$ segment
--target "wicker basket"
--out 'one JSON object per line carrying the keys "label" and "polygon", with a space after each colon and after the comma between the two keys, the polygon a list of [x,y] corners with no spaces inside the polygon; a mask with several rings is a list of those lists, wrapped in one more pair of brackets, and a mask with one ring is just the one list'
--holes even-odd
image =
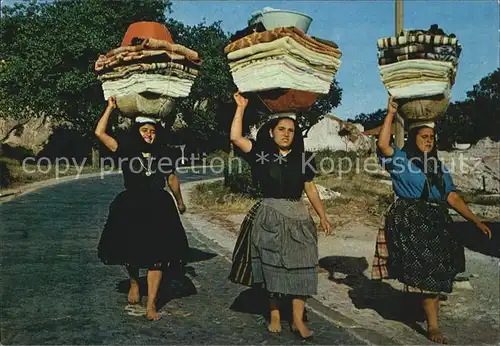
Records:
{"label": "wicker basket", "polygon": [[171,97],[167,96],[150,93],[136,93],[117,97],[116,101],[117,103],[117,107],[124,116],[130,118],[134,118],[138,116],[147,116],[155,118],[165,118],[169,116],[175,105],[175,99]]}
{"label": "wicker basket", "polygon": [[435,96],[415,99],[405,100],[399,100],[397,101],[399,105],[398,109],[398,113],[405,118],[411,120],[434,120],[439,118],[445,113],[448,108],[450,101],[449,97],[442,95]]}

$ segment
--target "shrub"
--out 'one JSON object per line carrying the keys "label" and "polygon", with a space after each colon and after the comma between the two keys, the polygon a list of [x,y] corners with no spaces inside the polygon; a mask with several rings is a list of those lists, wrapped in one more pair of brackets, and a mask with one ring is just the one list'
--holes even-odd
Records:
{"label": "shrub", "polygon": [[0,148],[1,155],[2,157],[7,158],[13,159],[17,161],[21,161],[26,158],[29,157],[33,157],[34,155],[33,151],[29,149],[22,147],[13,147],[7,144],[1,144],[1,150]]}
{"label": "shrub", "polygon": [[343,176],[353,176],[356,172],[357,165],[362,164],[362,159],[357,152],[340,150],[336,151],[328,150],[324,150],[315,152],[315,159],[318,175],[332,174],[337,175],[341,172]]}
{"label": "shrub", "polygon": [[0,187],[3,188],[8,187],[11,183],[11,176],[10,171],[7,166],[7,164],[4,160],[0,161]]}
{"label": "shrub", "polygon": [[210,164],[215,158],[219,159],[214,162],[212,163],[217,164],[221,161],[220,158],[221,159],[225,162],[223,163],[227,162],[229,158],[229,154],[226,152],[222,150],[217,150],[213,152],[207,155],[207,156],[205,159],[207,164]]}
{"label": "shrub", "polygon": [[254,198],[262,197],[262,192],[260,188],[256,183],[251,171],[250,165],[244,160],[238,157],[231,157],[225,162],[224,169],[225,186],[230,187],[231,192],[244,194]]}
{"label": "shrub", "polygon": [[[360,157],[357,152],[338,151],[324,150],[315,153],[315,160],[318,172],[317,176],[328,174],[338,175],[340,174],[344,177],[354,176],[362,164],[364,157]],[[234,157],[226,160],[224,170],[225,185],[229,187],[233,193],[242,193],[248,195],[253,198],[258,198],[262,196],[262,190],[256,183],[251,171],[250,166],[246,161],[238,157]]]}

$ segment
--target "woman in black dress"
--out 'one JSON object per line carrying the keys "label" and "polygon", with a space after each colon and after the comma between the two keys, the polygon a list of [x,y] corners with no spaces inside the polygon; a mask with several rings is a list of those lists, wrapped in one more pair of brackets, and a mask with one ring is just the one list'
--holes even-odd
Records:
{"label": "woman in black dress", "polygon": [[[262,285],[269,293],[270,313],[270,323],[267,329],[271,332],[281,332],[281,323],[279,305],[281,298],[288,297],[292,299],[292,310],[293,318],[291,329],[305,339],[311,337],[313,333],[304,323],[303,319],[305,299],[317,293],[318,273],[318,251],[316,226],[306,206],[302,201],[302,195],[304,191],[320,219],[320,223],[327,235],[332,231],[315,185],[312,181],[315,175],[315,167],[313,157],[305,153],[302,135],[293,118],[287,117],[272,119],[260,129],[255,142],[242,136],[243,114],[249,101],[238,93],[234,95],[237,106],[231,129],[231,141],[242,151],[263,191],[264,198],[252,208],[242,225],[241,233],[235,248],[233,266],[229,277],[232,281],[248,285]],[[248,245],[243,247],[243,241]]]}
{"label": "woman in black dress", "polygon": [[[127,136],[118,140],[108,135],[106,129],[110,115],[116,106],[115,97],[109,97],[107,107],[96,127],[95,134],[104,145],[119,157],[119,165],[123,172],[125,191],[121,192],[111,203],[107,220],[98,245],[98,256],[103,263],[110,265],[125,265],[130,276],[130,288],[128,296],[129,303],[136,304],[140,302],[140,297],[138,281],[139,269],[147,269],[148,296],[146,317],[150,320],[158,320],[160,316],[156,309],[156,299],[164,268],[170,263],[177,264],[184,259],[188,247],[187,238],[178,211],[183,213],[185,209],[178,180],[174,173],[175,155],[160,143],[158,136],[163,128],[152,119],[138,117]],[[176,202],[165,188],[166,180],[175,198]]]}

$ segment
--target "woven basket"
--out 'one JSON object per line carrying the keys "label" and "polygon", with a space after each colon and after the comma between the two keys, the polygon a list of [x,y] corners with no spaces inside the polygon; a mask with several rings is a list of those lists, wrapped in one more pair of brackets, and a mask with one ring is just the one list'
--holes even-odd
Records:
{"label": "woven basket", "polygon": [[117,97],[116,101],[117,103],[117,107],[123,115],[129,118],[134,118],[138,116],[147,116],[155,118],[165,118],[169,116],[175,105],[175,99],[168,96],[149,93],[134,93],[129,95]]}
{"label": "woven basket", "polygon": [[407,100],[399,100],[397,101],[399,105],[398,109],[398,113],[405,118],[411,120],[434,120],[439,118],[445,113],[448,108],[450,101],[449,97],[445,97],[444,95],[440,95],[436,96]]}

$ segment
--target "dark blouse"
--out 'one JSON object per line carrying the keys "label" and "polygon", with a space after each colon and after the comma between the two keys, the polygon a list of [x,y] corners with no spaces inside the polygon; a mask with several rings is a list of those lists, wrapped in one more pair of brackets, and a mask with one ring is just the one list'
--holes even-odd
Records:
{"label": "dark blouse", "polygon": [[304,190],[305,182],[312,181],[316,173],[316,167],[314,158],[311,153],[297,153],[291,152],[285,156],[280,155],[278,152],[274,153],[265,152],[255,141],[252,141],[252,147],[251,151],[243,156],[245,160],[249,163],[252,169],[252,173],[257,180],[261,187],[265,198],[300,199]]}
{"label": "dark blouse", "polygon": [[123,172],[124,183],[125,189],[137,191],[140,190],[163,190],[165,186],[165,182],[169,175],[175,173],[175,165],[177,157],[175,150],[165,147],[158,151],[158,154],[151,154],[146,159],[140,151],[134,149],[126,140],[118,141],[118,146],[115,154],[117,155],[119,167]]}

